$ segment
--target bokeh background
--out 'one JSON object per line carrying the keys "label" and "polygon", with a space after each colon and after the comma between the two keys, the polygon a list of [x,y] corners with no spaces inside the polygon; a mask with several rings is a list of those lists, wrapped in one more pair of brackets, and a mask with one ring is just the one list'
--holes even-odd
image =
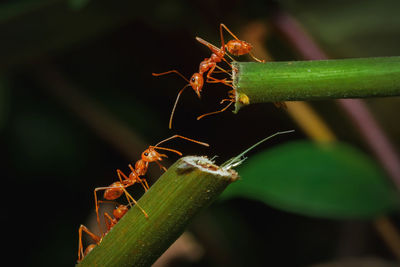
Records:
{"label": "bokeh background", "polygon": [[[199,36],[219,46],[219,23],[223,22],[238,35],[250,35],[253,24],[263,32],[254,53],[275,60],[299,60],[300,55],[276,27],[276,14],[286,14],[296,19],[331,58],[343,58],[399,55],[400,39],[400,3],[394,0],[334,1],[297,0],[271,1],[252,0],[218,1],[203,0],[137,1],[72,0],[0,1],[0,96],[1,172],[3,191],[2,238],[7,248],[5,258],[12,259],[19,266],[71,266],[76,262],[79,224],[83,224],[93,228],[93,188],[115,182],[117,168],[127,172],[129,163],[135,162],[146,147],[176,133],[210,143],[210,149],[178,140],[167,145],[184,153],[217,156],[216,163],[222,163],[268,135],[281,130],[296,129],[296,134],[278,137],[264,144],[262,150],[293,140],[308,138],[284,109],[278,109],[272,104],[251,105],[235,115],[228,111],[196,122],[197,116],[220,108],[219,102],[229,90],[227,86],[206,84],[201,102],[190,89],[184,92],[176,111],[173,130],[168,130],[168,118],[177,93],[186,83],[178,76],[153,77],[151,73],[177,69],[188,77],[198,70],[199,62],[210,55],[208,49],[196,42],[194,37]],[[310,217],[283,211],[243,197],[217,203],[198,217],[189,228],[195,249],[181,254],[177,252],[165,266],[305,266],[350,258],[361,258],[375,264],[389,264],[397,259],[368,220],[335,220]],[[371,152],[346,114],[333,100],[310,103],[340,139],[371,156]],[[400,98],[368,99],[368,106],[396,149],[400,146],[398,117]],[[156,167],[149,171],[148,179],[152,184],[162,172]],[[178,158],[171,155],[166,166]],[[134,194],[138,196],[142,193],[138,187]]]}

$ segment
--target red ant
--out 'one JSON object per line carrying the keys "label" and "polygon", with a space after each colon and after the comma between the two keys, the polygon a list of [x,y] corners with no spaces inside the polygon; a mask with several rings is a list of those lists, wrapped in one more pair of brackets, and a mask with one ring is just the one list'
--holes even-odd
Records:
{"label": "red ant", "polygon": [[[216,53],[216,51],[220,51],[218,55],[222,56],[227,55],[233,60],[229,55],[225,53],[225,49],[231,54],[235,56],[239,56],[243,55],[248,54],[255,60],[262,63],[265,63],[265,60],[261,60],[255,57],[251,52],[253,46],[249,43],[245,41],[238,39],[222,22],[220,25],[220,36],[222,45],[220,49],[208,42],[199,37],[195,37],[197,41],[206,46],[214,53]],[[226,110],[231,104],[235,102],[235,90],[228,91],[229,99],[224,99],[219,103],[221,104],[226,101],[231,102],[227,106],[222,109],[218,111],[213,112],[201,115],[196,119],[198,120],[206,116],[222,112]],[[230,40],[225,44],[223,33],[224,28],[230,35],[234,37],[234,40]],[[285,102],[275,102],[274,105],[278,108],[287,108]]]}
{"label": "red ant", "polygon": [[224,58],[225,52],[213,46],[213,48],[210,48],[212,51],[210,58],[205,58],[199,65],[199,71],[193,74],[189,80],[177,70],[173,70],[161,73],[152,73],[153,76],[159,76],[171,73],[176,73],[189,83],[186,85],[179,91],[175,102],[170,116],[169,127],[171,130],[173,116],[176,106],[180,96],[184,90],[189,86],[193,89],[199,98],[201,98],[201,93],[204,83],[203,73],[208,72],[206,78],[206,82],[211,83],[222,83],[226,85],[231,86],[230,82],[225,79],[218,79],[211,76],[216,67],[223,72],[229,73],[227,71],[219,67],[217,64],[223,60],[231,67],[230,63]]}
{"label": "red ant", "polygon": [[[112,217],[106,212],[104,213],[104,217],[106,224],[107,228],[106,232],[99,236],[91,232],[86,226],[82,225],[81,224],[78,231],[79,233],[78,257],[78,262],[79,262],[97,245],[101,243],[102,239],[117,223],[127,212],[128,210],[128,206],[119,204],[113,211],[113,217]],[[87,247],[83,252],[82,237],[82,233],[84,232],[90,236],[91,238],[95,243],[96,244],[91,244],[87,246]],[[103,201],[99,201],[99,203],[107,203],[109,202]]]}
{"label": "red ant", "polygon": [[[251,52],[253,48],[253,46],[249,43],[239,39],[222,23],[220,25],[220,33],[222,46],[221,48],[222,50],[226,49],[229,53],[235,56],[239,56],[243,55],[248,54],[256,61],[264,63],[265,61],[266,60],[261,60],[255,57]],[[229,43],[224,44],[223,31],[223,27],[233,38],[234,36],[234,40],[231,40],[227,42]]]}
{"label": "red ant", "polygon": [[[172,129],[172,120],[175,109],[180,96],[184,90],[189,86],[191,86],[200,99],[200,97],[204,82],[203,74],[208,71],[206,83],[221,83],[233,87],[227,79],[218,79],[211,76],[211,75],[217,67],[220,71],[230,74],[225,70],[216,65],[223,60],[232,68],[231,64],[223,57],[226,55],[230,56],[225,53],[225,49],[230,53],[235,56],[247,54],[251,55],[256,61],[265,62],[258,59],[251,53],[252,45],[244,41],[238,39],[222,22],[220,25],[220,35],[222,44],[221,48],[218,48],[197,36],[196,40],[205,45],[212,51],[210,58],[206,58],[199,64],[199,72],[193,74],[189,80],[176,70],[173,70],[161,73],[152,73],[153,76],[159,76],[171,73],[175,73],[179,75],[188,82],[178,93],[170,118],[169,124],[169,128]],[[231,104],[235,102],[235,95],[234,91],[230,91],[229,95],[229,99],[223,99],[221,103],[227,101],[231,102],[225,107],[222,110],[202,115],[197,118],[198,120],[205,116],[222,112],[226,110]],[[223,28],[235,38],[235,40],[230,40],[226,45],[223,36]]]}
{"label": "red ant", "polygon": [[174,135],[161,141],[153,146],[149,146],[142,154],[140,159],[135,164],[135,168],[133,168],[131,164],[128,165],[132,172],[127,176],[121,171],[118,168],[117,173],[120,181],[115,182],[107,187],[101,187],[95,188],[94,193],[95,202],[97,218],[98,223],[100,228],[100,223],[98,210],[97,191],[104,190],[104,198],[108,200],[114,200],[120,197],[124,193],[130,205],[131,205],[131,200],[142,212],[147,219],[148,217],[147,213],[140,207],[132,196],[124,189],[138,182],[141,183],[146,192],[149,188],[148,184],[145,178],[139,178],[147,173],[149,163],[154,162],[158,164],[160,168],[166,171],[167,169],[159,162],[168,157],[167,155],[157,152],[156,149],[164,150],[176,153],[180,156],[182,156],[182,153],[176,150],[168,148],[163,147],[159,147],[159,145],[165,142],[175,138],[180,138],[209,147],[209,144],[198,141],[179,135]]}
{"label": "red ant", "polygon": [[[235,56],[239,56],[243,55],[248,54],[255,60],[259,62],[265,62],[265,60],[261,60],[255,57],[251,52],[253,48],[253,46],[249,43],[245,41],[238,39],[222,22],[220,25],[220,30],[221,48],[218,48],[206,41],[199,37],[196,37],[196,40],[202,44],[206,46],[214,53],[216,53],[216,50],[220,51],[219,56],[223,57],[226,55],[230,56],[224,52],[226,50],[231,54]],[[224,38],[223,35],[223,29],[224,29],[235,39],[229,41],[225,44]],[[230,58],[233,60],[231,57]]]}
{"label": "red ant", "polygon": [[[231,54],[235,56],[239,56],[243,55],[248,54],[255,60],[259,62],[266,62],[257,58],[251,53],[252,48],[253,48],[251,44],[242,40],[238,39],[222,22],[220,25],[220,30],[221,48],[218,48],[210,43],[199,37],[195,37],[197,41],[206,46],[212,51],[212,53],[216,54],[222,58],[226,55],[230,57],[233,60],[225,51],[226,50]],[[236,101],[235,97],[236,97],[235,91],[232,90],[228,92],[229,99],[224,99],[219,103],[221,104],[226,101],[231,102],[226,106],[218,111],[212,112],[198,116],[197,121],[206,116],[223,112],[231,105]],[[224,28],[230,35],[234,37],[234,40],[230,40],[225,44],[223,33]]]}

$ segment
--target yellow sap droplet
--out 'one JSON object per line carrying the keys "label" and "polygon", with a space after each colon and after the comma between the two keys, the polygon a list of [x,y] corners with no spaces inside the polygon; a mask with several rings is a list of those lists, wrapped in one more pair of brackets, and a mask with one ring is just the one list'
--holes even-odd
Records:
{"label": "yellow sap droplet", "polygon": [[245,105],[249,105],[250,103],[249,97],[245,94],[240,94],[238,100],[241,104]]}

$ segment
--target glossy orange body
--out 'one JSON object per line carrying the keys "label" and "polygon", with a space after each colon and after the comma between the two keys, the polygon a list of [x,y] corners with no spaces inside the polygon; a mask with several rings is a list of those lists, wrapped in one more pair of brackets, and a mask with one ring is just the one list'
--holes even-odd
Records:
{"label": "glossy orange body", "polygon": [[241,40],[238,40],[234,39],[236,40],[230,40],[225,46],[226,50],[231,54],[235,56],[239,56],[244,55],[250,53],[250,52],[252,49],[253,48],[251,44]]}
{"label": "glossy orange body", "polygon": [[207,71],[206,82],[213,83],[222,83],[231,86],[225,79],[218,79],[211,76],[217,66],[217,62],[218,63],[224,60],[230,65],[224,58],[225,53],[224,49],[220,49],[216,47],[204,40],[198,37],[196,37],[197,40],[211,49],[212,53],[210,57],[205,59],[200,62],[198,72],[193,74],[189,80],[176,70],[173,70],[162,73],[152,73],[153,76],[159,76],[171,73],[176,73],[189,83],[179,91],[173,108],[171,113],[169,125],[170,130],[172,127],[172,120],[175,109],[180,96],[184,90],[189,86],[193,89],[197,96],[200,98],[201,96],[202,89],[204,85],[204,78],[203,76]]}
{"label": "glossy orange body", "polygon": [[114,200],[120,197],[124,192],[122,188],[125,186],[120,182],[115,182],[108,187],[104,192],[104,196],[103,194],[104,199],[110,200]]}

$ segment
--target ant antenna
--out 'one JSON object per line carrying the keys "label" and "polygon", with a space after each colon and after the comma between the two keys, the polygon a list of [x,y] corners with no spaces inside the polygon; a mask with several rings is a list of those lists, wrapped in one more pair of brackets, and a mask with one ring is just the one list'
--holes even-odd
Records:
{"label": "ant antenna", "polygon": [[221,168],[228,170],[241,164],[243,161],[247,159],[244,155],[257,146],[266,141],[278,135],[290,133],[294,132],[294,130],[289,130],[287,131],[277,132],[261,140],[255,144],[238,155],[230,159],[221,165]]}
{"label": "ant antenna", "polygon": [[175,138],[179,138],[187,140],[192,142],[197,143],[204,146],[209,147],[209,144],[202,142],[192,139],[179,135],[174,135],[161,141],[154,146],[151,147],[156,147],[162,143],[163,143],[170,140]]}
{"label": "ant antenna", "polygon": [[160,150],[164,150],[176,153],[177,154],[180,156],[182,156],[182,153],[176,150],[168,148],[155,146],[149,146],[149,148],[160,149]]}
{"label": "ant antenna", "polygon": [[177,104],[180,97],[180,96],[184,90],[185,89],[189,86],[190,86],[190,81],[178,71],[176,70],[171,70],[166,72],[160,73],[152,73],[153,76],[160,76],[172,73],[176,73],[177,74],[185,80],[188,84],[180,90],[175,101],[170,117],[169,124],[169,129],[172,129],[172,123],[173,117],[176,107]]}
{"label": "ant antenna", "polygon": [[189,83],[183,87],[179,92],[176,99],[170,116],[169,125],[169,129],[172,129],[172,123],[173,117],[176,107],[177,104],[180,97],[180,96],[184,90],[185,89],[189,86],[191,85]]}
{"label": "ant antenna", "polygon": [[176,70],[171,70],[166,72],[160,73],[152,73],[153,76],[160,76],[172,73],[175,73],[182,77],[183,79],[189,83],[190,83],[189,80],[178,71]]}

